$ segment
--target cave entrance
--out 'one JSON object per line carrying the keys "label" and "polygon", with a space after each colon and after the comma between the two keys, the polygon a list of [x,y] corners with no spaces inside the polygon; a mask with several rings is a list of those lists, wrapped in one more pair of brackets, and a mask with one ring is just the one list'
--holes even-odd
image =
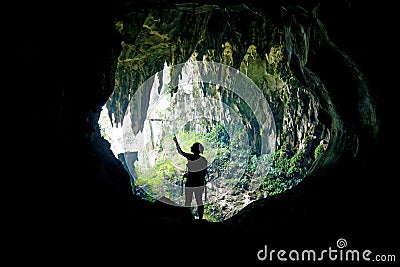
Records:
{"label": "cave entrance", "polygon": [[[184,166],[184,159],[177,154],[171,138],[176,134],[186,152],[195,140],[203,143],[211,172],[205,216],[208,220],[221,221],[234,215],[251,202],[281,193],[298,184],[306,175],[315,160],[323,154],[330,136],[329,128],[317,118],[322,109],[319,97],[308,89],[292,71],[290,61],[292,53],[296,52],[298,58],[308,58],[308,42],[301,42],[294,52],[293,47],[297,41],[311,38],[307,35],[297,40],[305,32],[302,25],[286,29],[284,25],[276,25],[265,15],[256,16],[248,7],[239,5],[234,7],[221,9],[217,6],[194,6],[189,9],[180,5],[175,8],[139,11],[137,17],[124,19],[116,23],[117,28],[125,37],[117,63],[114,91],[102,111],[100,125],[103,137],[110,141],[112,150],[131,175],[134,193],[150,201],[165,198],[180,206],[183,202],[180,182]],[[309,70],[307,86],[320,87],[318,78]],[[232,37],[239,31],[244,39],[239,42]],[[233,28],[226,27],[229,23]]]}
{"label": "cave entrance", "polygon": [[275,150],[276,134],[274,118],[267,102],[262,93],[252,80],[238,70],[216,62],[201,62],[192,60],[172,67],[165,64],[164,69],[154,75],[141,85],[131,99],[126,111],[122,125],[111,126],[106,106],[102,111],[100,125],[104,138],[108,139],[114,154],[124,163],[132,178],[135,193],[147,199],[168,199],[168,203],[175,203],[180,206],[184,204],[181,179],[186,165],[184,158],[177,153],[172,136],[179,138],[183,151],[190,151],[190,145],[199,141],[204,147],[204,157],[209,161],[208,170],[206,208],[209,220],[223,220],[232,216],[249,203],[261,197],[259,188],[270,168]]}
{"label": "cave entrance", "polygon": [[150,201],[160,200],[179,206],[184,206],[182,175],[185,171],[186,160],[177,153],[173,139],[175,135],[179,140],[183,150],[189,152],[192,144],[197,141],[205,145],[204,155],[208,160],[209,175],[207,181],[207,193],[205,219],[213,221],[222,221],[234,215],[251,202],[285,191],[302,180],[312,161],[301,149],[295,154],[285,142],[277,151],[276,146],[277,137],[274,116],[264,95],[251,79],[238,70],[224,64],[191,60],[183,64],[172,66],[165,63],[163,70],[153,75],[138,88],[128,104],[122,124],[113,126],[106,105],[103,109],[99,122],[103,137],[109,141],[114,154],[124,165],[131,176],[134,193]]}

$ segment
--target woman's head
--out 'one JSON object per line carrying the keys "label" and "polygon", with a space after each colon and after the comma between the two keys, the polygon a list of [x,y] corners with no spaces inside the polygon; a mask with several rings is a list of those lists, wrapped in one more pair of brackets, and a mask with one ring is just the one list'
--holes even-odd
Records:
{"label": "woman's head", "polygon": [[191,147],[191,152],[195,154],[198,154],[203,153],[204,149],[203,145],[201,143],[195,142]]}

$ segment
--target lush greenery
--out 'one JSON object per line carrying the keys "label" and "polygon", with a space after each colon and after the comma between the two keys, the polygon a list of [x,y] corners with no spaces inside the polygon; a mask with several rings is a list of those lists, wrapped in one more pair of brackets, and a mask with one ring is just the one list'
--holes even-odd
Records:
{"label": "lush greenery", "polygon": [[[252,150],[246,162],[241,162],[245,169],[241,177],[226,180],[227,185],[232,188],[232,195],[248,194],[253,201],[281,193],[297,184],[304,178],[314,159],[318,158],[324,151],[324,145],[320,143],[312,152],[297,149],[284,142],[277,149],[273,155],[258,155],[257,150]],[[190,151],[191,145],[195,142],[199,142],[205,145],[205,156],[212,159],[209,166],[209,181],[223,176],[230,163],[231,146],[241,138],[244,132],[236,131],[230,137],[221,122],[197,121],[204,132],[194,131],[190,125],[180,132],[177,136],[183,151]],[[135,166],[137,178],[134,185],[135,193],[148,200],[153,202],[159,197],[173,198],[174,191],[168,188],[163,190],[166,181],[173,185],[181,186],[183,170],[176,167],[172,162],[185,161],[183,157],[176,152],[176,148],[161,143],[158,147],[158,156],[153,167],[144,166],[140,167]],[[219,221],[223,220],[224,207],[219,202],[206,202],[205,209],[205,219],[212,221]],[[101,130],[103,137],[112,142],[112,132],[108,129],[109,125],[103,124]],[[251,182],[255,179],[262,179],[257,188],[251,188]],[[163,152],[166,149],[173,149],[172,158],[167,158]],[[246,153],[244,150],[236,153]],[[248,108],[241,106],[242,110]],[[259,167],[264,166],[266,170]],[[163,195],[158,195],[161,191]]]}
{"label": "lush greenery", "polygon": [[[303,179],[313,160],[306,152],[301,150],[296,151],[283,144],[273,155],[261,156],[254,154],[250,155],[249,160],[243,163],[245,166],[245,171],[243,176],[235,179],[227,179],[227,185],[233,188],[233,195],[238,195],[244,193],[249,194],[253,200],[264,198],[273,195],[278,194],[296,185]],[[189,151],[190,146],[195,142],[213,144],[216,152],[214,160],[210,164],[209,169],[210,173],[209,180],[217,178],[223,174],[229,163],[229,153],[230,139],[226,132],[220,124],[216,124],[210,131],[204,134],[199,134],[192,131],[183,131],[178,135],[178,139],[183,141],[181,145],[183,150]],[[147,195],[144,196],[151,200],[148,195],[157,195],[157,190],[165,185],[165,180],[177,185],[181,185],[183,173],[176,168],[170,161],[164,157],[159,157],[153,168],[145,169],[136,168],[138,174],[137,185],[146,189]],[[205,206],[205,218],[210,221],[220,221],[223,219],[222,212],[223,207],[217,202],[208,202]],[[257,188],[250,189],[251,180],[260,175],[260,166],[266,166],[267,170],[261,169],[261,174],[264,174],[261,182]],[[165,190],[165,197],[174,197],[169,194],[173,191]]]}

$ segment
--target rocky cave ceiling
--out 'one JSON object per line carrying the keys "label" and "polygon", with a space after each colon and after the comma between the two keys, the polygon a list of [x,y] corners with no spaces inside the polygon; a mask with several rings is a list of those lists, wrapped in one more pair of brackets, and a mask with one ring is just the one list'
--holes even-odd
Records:
{"label": "rocky cave ceiling", "polygon": [[[332,163],[343,153],[357,154],[361,142],[361,149],[374,138],[379,128],[379,122],[370,88],[362,72],[354,61],[329,38],[329,34],[319,17],[320,3],[311,1],[301,5],[295,1],[273,2],[261,6],[257,3],[229,1],[216,2],[210,1],[191,2],[169,1],[161,3],[127,1],[121,2],[116,10],[115,27],[121,38],[121,51],[114,63],[115,77],[115,88],[106,104],[114,124],[121,123],[131,97],[137,88],[152,75],[162,69],[165,62],[170,65],[175,65],[185,62],[196,53],[196,60],[207,60],[223,63],[245,71],[263,91],[266,97],[272,99],[271,104],[279,127],[291,127],[280,123],[287,118],[284,113],[285,99],[277,85],[280,82],[288,85],[288,92],[293,100],[296,89],[297,96],[305,98],[317,106],[313,112],[317,113],[315,120],[305,107],[306,103],[294,103],[292,109],[300,114],[297,119],[295,113],[290,119],[297,122],[302,115],[306,117],[305,121],[314,121],[329,128],[329,137],[323,136],[322,139],[330,139],[329,150],[322,165]],[[298,135],[300,139],[304,139],[307,133]]]}

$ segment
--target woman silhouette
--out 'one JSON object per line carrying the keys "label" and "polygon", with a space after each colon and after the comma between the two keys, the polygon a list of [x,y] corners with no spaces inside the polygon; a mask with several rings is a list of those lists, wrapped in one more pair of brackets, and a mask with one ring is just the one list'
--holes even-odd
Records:
{"label": "woman silhouette", "polygon": [[204,206],[202,198],[202,195],[205,189],[205,178],[207,174],[207,168],[208,162],[202,155],[204,148],[202,144],[197,142],[191,146],[191,153],[187,153],[182,150],[177,140],[176,136],[174,136],[173,139],[176,145],[177,151],[188,160],[187,165],[187,173],[185,187],[185,206],[187,207],[191,206],[192,199],[194,193],[198,209],[198,213],[199,219],[203,219],[204,210]]}

